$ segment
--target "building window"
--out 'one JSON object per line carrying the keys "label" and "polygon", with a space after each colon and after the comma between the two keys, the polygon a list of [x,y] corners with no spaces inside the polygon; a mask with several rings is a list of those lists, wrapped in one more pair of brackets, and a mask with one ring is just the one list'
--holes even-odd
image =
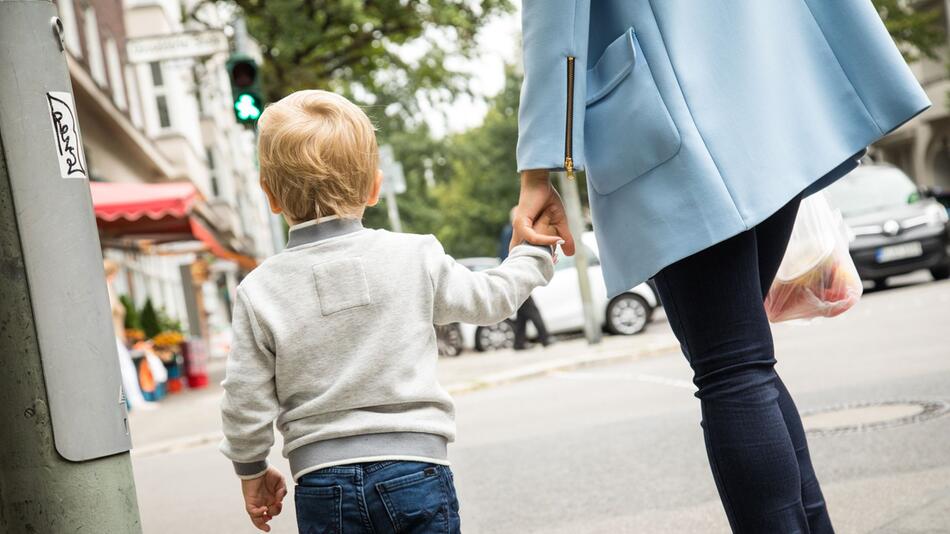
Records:
{"label": "building window", "polygon": [[160,128],[169,128],[171,125],[171,119],[164,84],[162,67],[160,62],[152,62],[150,66],[152,81],[155,96]]}
{"label": "building window", "polygon": [[164,86],[163,80],[163,76],[160,62],[152,62],[150,65],[151,70],[152,82],[156,88]]}
{"label": "building window", "polygon": [[101,86],[105,86],[107,82],[101,42],[99,32],[97,18],[93,7],[87,7],[84,12],[84,29],[89,70],[94,80]]}
{"label": "building window", "polygon": [[127,109],[127,101],[122,69],[118,49],[115,40],[111,37],[106,40],[106,61],[113,98],[114,101],[119,108],[123,110]]}
{"label": "building window", "polygon": [[165,95],[156,95],[156,103],[158,112],[160,127],[163,128],[167,128],[171,126],[170,116]]}
{"label": "building window", "polygon": [[215,163],[213,151],[208,147],[206,150],[206,157],[209,170],[210,184],[213,197],[219,197],[220,193],[216,170],[215,169]]}
{"label": "building window", "polygon": [[64,32],[64,39],[67,49],[76,57],[82,57],[82,53],[79,33],[76,18],[74,4],[74,0],[59,0],[58,5],[60,18],[63,24]]}

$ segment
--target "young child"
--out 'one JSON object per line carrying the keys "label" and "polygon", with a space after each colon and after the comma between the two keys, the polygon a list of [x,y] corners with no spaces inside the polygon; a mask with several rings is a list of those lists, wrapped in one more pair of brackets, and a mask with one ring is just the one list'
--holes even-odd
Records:
{"label": "young child", "polygon": [[437,382],[437,344],[433,324],[464,322],[484,325],[498,323],[514,313],[535,287],[546,284],[554,273],[550,248],[524,244],[515,246],[501,267],[475,273],[456,263],[434,237],[364,229],[360,223],[365,207],[377,204],[382,176],[378,168],[378,147],[370,120],[358,107],[339,95],[312,90],[297,92],[266,108],[259,121],[260,180],[274,213],[282,213],[291,226],[288,247],[253,270],[238,287],[233,312],[233,343],[227,366],[222,407],[224,439],[220,447],[241,479],[247,513],[256,527],[269,532],[268,520],[280,513],[287,490],[280,472],[265,462],[274,440],[272,424],[281,431],[294,480],[298,526],[301,532],[346,532],[459,533],[458,504],[446,450],[455,435],[453,400]]}

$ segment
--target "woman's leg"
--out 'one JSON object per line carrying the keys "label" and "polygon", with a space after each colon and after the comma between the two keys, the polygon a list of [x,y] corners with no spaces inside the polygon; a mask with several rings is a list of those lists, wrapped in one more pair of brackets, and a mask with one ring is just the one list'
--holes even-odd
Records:
{"label": "woman's leg", "polygon": [[[777,377],[775,384],[779,394],[779,404],[796,452],[802,484],[802,498],[810,529],[811,534],[822,534],[834,532],[831,521],[810,457],[806,437],[798,410],[781,378]],[[777,272],[787,246],[800,202],[800,198],[796,198],[781,210],[755,228],[757,246],[759,258],[760,284],[763,300],[767,294]]]}
{"label": "woman's leg", "polygon": [[659,292],[673,328],[693,369],[702,409],[704,434],[710,463],[728,517],[734,531],[742,533],[809,533],[809,528],[802,500],[802,482],[796,451],[780,405],[771,333],[762,302],[758,253],[754,231],[747,231],[665,268],[656,278]]}

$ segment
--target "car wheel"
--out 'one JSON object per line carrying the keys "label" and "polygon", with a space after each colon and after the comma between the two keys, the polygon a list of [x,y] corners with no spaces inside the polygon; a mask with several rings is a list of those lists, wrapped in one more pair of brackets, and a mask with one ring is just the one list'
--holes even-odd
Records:
{"label": "car wheel", "polygon": [[481,352],[492,350],[509,349],[513,347],[515,335],[513,323],[509,319],[495,325],[478,327],[475,334],[475,349]]}
{"label": "car wheel", "polygon": [[440,356],[453,357],[457,357],[461,355],[463,348],[463,341],[461,327],[456,323],[446,325],[441,325],[436,327],[438,351]]}
{"label": "car wheel", "polygon": [[606,316],[606,328],[610,333],[622,335],[632,335],[643,331],[649,322],[652,315],[653,309],[641,296],[630,293],[625,293],[614,298],[607,307]]}
{"label": "car wheel", "polygon": [[887,278],[875,278],[877,279],[873,279],[874,290],[875,289],[885,289],[887,286]]}
{"label": "car wheel", "polygon": [[945,280],[950,278],[950,265],[945,265],[932,268],[930,270],[932,277],[936,280]]}

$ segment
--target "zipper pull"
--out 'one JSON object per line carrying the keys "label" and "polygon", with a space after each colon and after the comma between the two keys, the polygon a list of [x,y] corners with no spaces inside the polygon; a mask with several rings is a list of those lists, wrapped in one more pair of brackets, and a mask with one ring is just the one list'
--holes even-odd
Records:
{"label": "zipper pull", "polygon": [[564,165],[567,175],[568,179],[573,180],[575,179],[574,165],[571,157],[566,157],[565,160]]}

